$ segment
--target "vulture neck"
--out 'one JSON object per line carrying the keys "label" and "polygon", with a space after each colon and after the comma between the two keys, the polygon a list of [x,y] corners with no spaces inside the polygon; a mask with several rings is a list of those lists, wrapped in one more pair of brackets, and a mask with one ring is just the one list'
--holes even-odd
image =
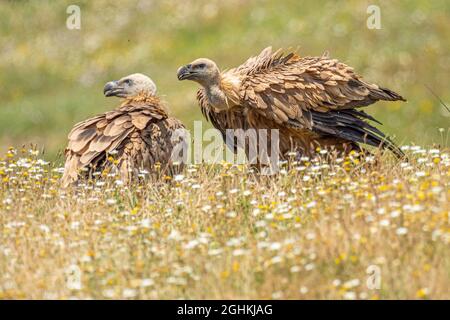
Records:
{"label": "vulture neck", "polygon": [[211,106],[212,106],[216,109],[221,110],[225,110],[229,108],[228,104],[227,103],[227,99],[225,94],[222,90],[220,86],[220,85],[215,84],[215,85],[206,86],[205,89],[208,100]]}
{"label": "vulture neck", "polygon": [[121,103],[119,110],[124,108],[127,110],[132,106],[139,108],[143,108],[147,109],[152,110],[160,114],[164,117],[169,117],[165,106],[161,101],[159,97],[145,93],[141,93],[133,97],[127,98]]}
{"label": "vulture neck", "polygon": [[142,92],[132,97],[125,98],[122,104],[140,103],[144,104],[155,105],[159,105],[160,103],[160,99],[156,96],[150,94],[146,92]]}
{"label": "vulture neck", "polygon": [[203,85],[209,102],[212,107],[217,110],[221,111],[229,109],[236,105],[230,98],[233,94],[234,88],[233,83],[224,77],[219,77],[217,80],[207,85]]}

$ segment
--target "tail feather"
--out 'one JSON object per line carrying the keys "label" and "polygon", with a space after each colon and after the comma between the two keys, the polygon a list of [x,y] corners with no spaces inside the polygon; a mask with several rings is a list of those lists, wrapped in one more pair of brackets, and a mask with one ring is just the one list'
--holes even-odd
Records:
{"label": "tail feather", "polygon": [[372,99],[390,101],[405,101],[407,100],[400,95],[393,91],[389,89],[380,87],[381,88],[376,89],[372,89],[370,93],[370,96]]}
{"label": "tail feather", "polygon": [[405,156],[402,150],[388,137],[378,129],[362,119],[372,120],[378,122],[372,117],[364,112],[353,109],[354,110],[332,111],[323,113],[312,111],[313,126],[313,130],[325,134],[330,134],[334,136],[355,142],[367,144],[376,147],[381,147],[390,150],[399,158],[404,157]]}

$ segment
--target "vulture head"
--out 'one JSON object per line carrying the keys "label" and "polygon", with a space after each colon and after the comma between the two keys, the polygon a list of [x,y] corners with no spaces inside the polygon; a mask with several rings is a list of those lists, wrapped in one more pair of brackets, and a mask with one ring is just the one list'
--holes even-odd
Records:
{"label": "vulture head", "polygon": [[154,82],[148,77],[144,75],[139,73],[135,73],[124,77],[119,80],[109,82],[105,84],[104,89],[104,95],[107,97],[114,96],[124,98],[129,98],[134,97],[141,94],[152,96],[156,94],[156,86]]}
{"label": "vulture head", "polygon": [[179,68],[177,72],[177,76],[179,80],[191,80],[197,82],[202,85],[205,86],[216,83],[220,80],[220,71],[215,62],[209,59],[203,58],[199,58],[188,64]]}

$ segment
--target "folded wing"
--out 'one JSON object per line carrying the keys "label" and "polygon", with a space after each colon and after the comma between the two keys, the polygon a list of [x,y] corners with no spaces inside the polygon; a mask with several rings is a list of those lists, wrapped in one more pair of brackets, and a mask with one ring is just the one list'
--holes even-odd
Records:
{"label": "folded wing", "polygon": [[154,106],[145,102],[131,102],[123,104],[120,108],[94,117],[76,124],[68,135],[69,142],[65,152],[66,160],[62,184],[67,185],[77,180],[79,174],[83,169],[87,171],[101,170],[108,166],[108,155],[113,155],[116,160],[115,164],[120,171],[122,178],[127,179],[130,172],[138,168],[146,168],[158,162],[168,161],[169,153],[172,148],[171,133],[178,128],[184,128],[178,120],[168,118],[164,110],[159,107],[158,103],[155,99]]}

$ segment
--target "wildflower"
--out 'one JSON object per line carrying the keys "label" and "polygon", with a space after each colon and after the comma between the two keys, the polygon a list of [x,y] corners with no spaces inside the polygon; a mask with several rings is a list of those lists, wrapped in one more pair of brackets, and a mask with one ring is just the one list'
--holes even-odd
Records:
{"label": "wildflower", "polygon": [[205,212],[205,213],[211,210],[212,206],[211,208],[211,205],[206,205],[202,207],[201,210]]}
{"label": "wildflower", "polygon": [[272,251],[279,251],[277,250],[281,249],[281,244],[279,242],[275,242],[271,244],[269,248]]}
{"label": "wildflower", "polygon": [[421,299],[426,298],[429,293],[429,289],[427,288],[423,288],[419,289],[416,293],[416,297]]}
{"label": "wildflower", "polygon": [[305,286],[301,286],[299,291],[301,294],[305,294],[308,293],[308,288]]}
{"label": "wildflower", "polygon": [[183,176],[185,175],[175,175],[174,180],[174,181],[179,182],[183,181],[185,177]]}
{"label": "wildflower", "polygon": [[343,284],[343,287],[348,289],[356,287],[360,285],[360,280],[358,279],[353,279],[348,281]]}
{"label": "wildflower", "polygon": [[357,297],[355,292],[351,291],[348,291],[344,293],[343,298],[347,300],[355,300],[356,298]]}
{"label": "wildflower", "polygon": [[50,228],[46,225],[43,225],[43,224],[39,226],[39,229],[45,233],[49,233],[50,232]]}
{"label": "wildflower", "polygon": [[39,159],[36,161],[36,165],[40,166],[44,166],[49,165],[50,162],[46,161],[42,160],[44,159]]}
{"label": "wildflower", "polygon": [[242,249],[237,249],[233,251],[232,254],[234,256],[241,256],[247,254],[247,251]]}
{"label": "wildflower", "polygon": [[221,248],[217,249],[212,249],[208,251],[208,255],[213,256],[220,255],[223,251],[223,249],[219,249]]}
{"label": "wildflower", "polygon": [[334,279],[332,283],[332,285],[336,287],[340,286],[341,282],[342,281],[338,279]]}
{"label": "wildflower", "polygon": [[391,212],[390,216],[393,218],[398,217],[400,215],[400,211],[399,210],[395,210]]}
{"label": "wildflower", "polygon": [[113,298],[115,294],[115,291],[112,289],[106,289],[102,291],[102,295],[106,298]]}
{"label": "wildflower", "polygon": [[182,239],[180,232],[174,229],[173,229],[169,235],[168,234],[168,239],[171,240],[175,240],[177,241]]}
{"label": "wildflower", "polygon": [[316,234],[313,232],[308,232],[306,235],[306,239],[309,240],[314,240],[316,238]]}
{"label": "wildflower", "polygon": [[167,283],[176,285],[183,286],[187,285],[187,280],[185,278],[179,277],[170,277],[168,278],[167,279]]}
{"label": "wildflower", "polygon": [[141,222],[141,226],[145,228],[150,228],[151,226],[151,219],[147,218],[146,219],[142,219]]}
{"label": "wildflower", "polygon": [[271,258],[270,263],[271,264],[277,264],[282,262],[283,260],[283,258],[279,256],[275,256]]}
{"label": "wildflower", "polygon": [[81,271],[79,267],[74,264],[69,266],[66,270],[66,275],[67,279],[66,281],[66,285],[69,290],[80,290],[82,289],[81,276]]}
{"label": "wildflower", "polygon": [[315,268],[315,264],[313,263],[309,263],[304,266],[304,267],[306,271],[310,271],[314,269]]}
{"label": "wildflower", "polygon": [[226,213],[226,217],[230,218],[234,218],[238,215],[237,214],[235,211],[231,211]]}
{"label": "wildflower", "polygon": [[183,247],[188,250],[195,248],[197,245],[198,247],[199,241],[195,239],[190,241]]}
{"label": "wildflower", "polygon": [[122,291],[122,297],[126,299],[130,298],[134,298],[137,294],[137,291],[133,289],[127,288]]}
{"label": "wildflower", "polygon": [[258,220],[255,224],[255,227],[260,228],[264,228],[267,224],[265,221],[261,220],[259,222]]}
{"label": "wildflower", "polygon": [[266,214],[265,217],[266,220],[273,220],[274,216],[274,215],[270,213],[271,214]]}
{"label": "wildflower", "polygon": [[281,216],[284,220],[290,219],[294,216],[293,215],[289,213],[286,213]]}
{"label": "wildflower", "polygon": [[301,271],[301,267],[296,265],[297,266],[293,266],[290,268],[290,272],[293,273],[297,273]]}
{"label": "wildflower", "polygon": [[426,176],[426,172],[420,171],[418,172],[417,172],[414,174],[418,177],[422,177]]}
{"label": "wildflower", "polygon": [[316,205],[317,204],[316,201],[312,201],[308,203],[307,203],[306,207],[309,208],[314,208]]}
{"label": "wildflower", "polygon": [[140,287],[146,287],[153,286],[154,284],[154,280],[149,278],[144,278],[146,279],[141,279]]}
{"label": "wildflower", "polygon": [[53,172],[61,174],[64,172],[64,167],[58,167],[60,168],[56,168],[52,170]]}
{"label": "wildflower", "polygon": [[359,294],[359,298],[363,300],[367,299],[368,298],[368,294],[366,292],[362,292]]}
{"label": "wildflower", "polygon": [[273,292],[272,295],[272,299],[281,299],[283,297],[283,293],[280,291],[275,291],[277,292]]}
{"label": "wildflower", "polygon": [[75,221],[70,224],[70,228],[74,230],[79,228],[80,223],[79,221]]}
{"label": "wildflower", "polygon": [[110,198],[111,199],[107,199],[106,202],[108,205],[113,205],[117,203],[118,202],[114,199]]}

